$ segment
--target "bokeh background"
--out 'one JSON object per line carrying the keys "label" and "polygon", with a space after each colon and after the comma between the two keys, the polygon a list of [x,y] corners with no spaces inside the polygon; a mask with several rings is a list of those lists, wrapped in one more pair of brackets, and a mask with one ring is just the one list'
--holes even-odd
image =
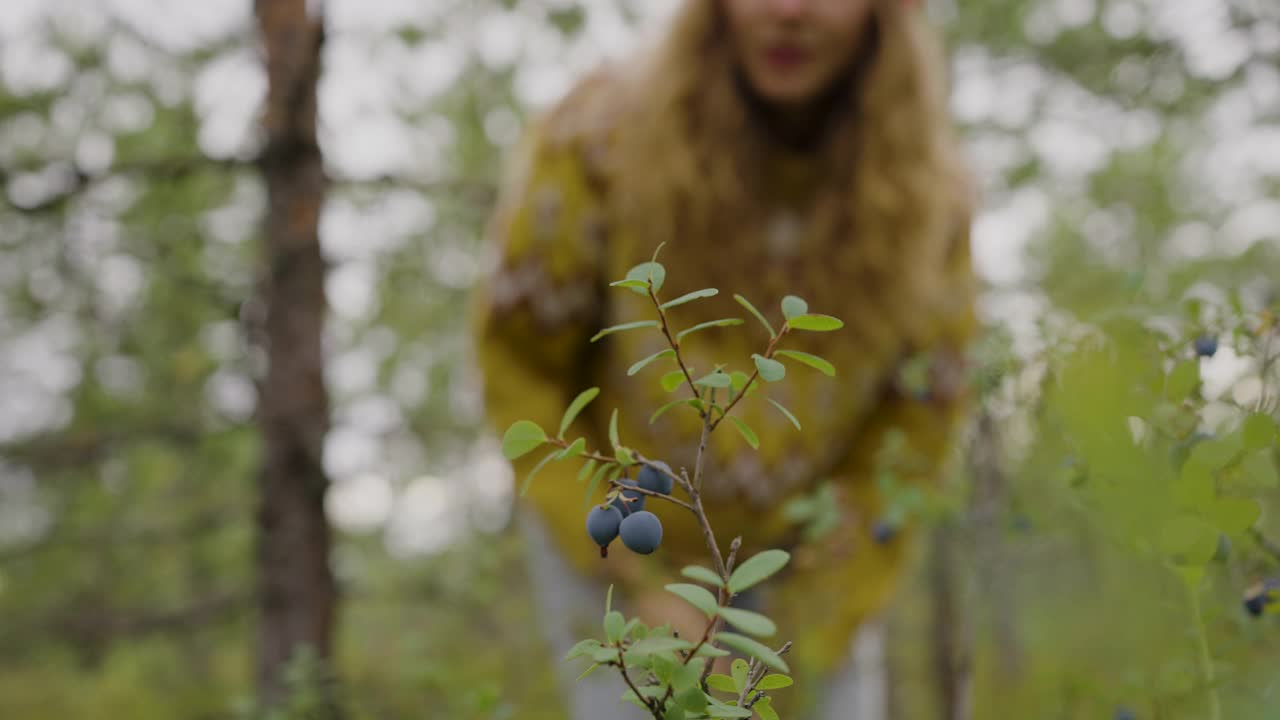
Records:
{"label": "bokeh background", "polygon": [[[925,4],[947,35],[954,68],[954,113],[983,187],[974,234],[976,268],[984,281],[983,406],[935,533],[891,617],[895,718],[949,717],[948,682],[972,685],[973,718],[1105,718],[1129,708],[1140,718],[1203,718],[1212,693],[1229,719],[1273,717],[1280,702],[1280,626],[1243,613],[1240,594],[1278,564],[1264,546],[1277,484],[1275,435],[1213,470],[1246,474],[1245,496],[1262,511],[1255,526],[1216,529],[1189,594],[1182,546],[1163,555],[1140,535],[1176,490],[1157,481],[1167,474],[1089,440],[1088,431],[1122,415],[1148,460],[1200,432],[1227,439],[1249,413],[1276,416],[1275,311],[1280,283],[1280,6],[1271,0],[936,0]],[[267,207],[257,156],[267,84],[251,3],[239,0],[5,0],[0,6],[0,718],[247,718],[253,691],[253,534],[261,440],[254,420],[264,352],[247,337]],[[329,0],[308,3],[327,27],[319,89],[319,137],[330,182],[323,204],[319,237],[328,266],[324,369],[333,409],[322,457],[332,484],[325,506],[337,534],[331,560],[341,586],[336,665],[340,698],[352,718],[564,718],[527,587],[510,474],[483,420],[463,322],[469,291],[491,257],[481,238],[505,157],[530,115],[557,99],[580,73],[654,35],[676,0]],[[1147,416],[1112,402],[1149,373],[1194,379]],[[1056,362],[1095,334],[1126,339],[1126,362],[1084,367]],[[1192,359],[1190,340],[1209,332],[1221,342],[1212,358]]]}

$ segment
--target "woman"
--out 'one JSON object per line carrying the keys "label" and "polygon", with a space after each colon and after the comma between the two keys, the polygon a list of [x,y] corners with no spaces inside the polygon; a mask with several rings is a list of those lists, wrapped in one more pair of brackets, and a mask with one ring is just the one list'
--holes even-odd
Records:
{"label": "woman", "polygon": [[[705,502],[720,539],[744,536],[743,557],[768,546],[793,549],[794,566],[751,599],[779,622],[779,637],[796,641],[790,660],[802,689],[838,670],[857,627],[885,605],[904,557],[904,532],[888,535],[884,475],[903,483],[937,481],[964,407],[962,354],[975,330],[973,281],[969,260],[970,194],[949,125],[943,60],[923,14],[904,0],[686,0],[659,46],[627,63],[592,74],[532,128],[492,225],[500,258],[481,297],[477,334],[489,416],[499,432],[520,418],[554,429],[566,404],[582,389],[600,385],[602,393],[571,431],[606,449],[608,415],[618,407],[622,441],[650,456],[692,469],[701,425],[693,414],[670,413],[650,426],[650,412],[669,398],[648,374],[626,377],[629,364],[666,346],[657,332],[625,332],[594,344],[589,339],[602,327],[654,316],[644,297],[606,287],[664,243],[660,260],[668,267],[667,298],[708,286],[721,294],[671,311],[679,326],[744,314],[731,297],[740,292],[776,318],[781,297],[797,293],[814,310],[844,319],[842,331],[789,336],[787,346],[823,355],[839,369],[835,380],[796,365],[768,394],[796,412],[806,431],[800,435],[767,402],[743,403],[734,411],[765,439],[757,453],[732,432],[716,432],[708,451]],[[583,532],[582,488],[568,463],[544,468],[526,497],[553,540],[534,560],[566,556],[577,573],[619,584],[632,609],[652,624],[697,627],[697,618],[662,588],[684,563],[707,562],[701,534],[682,509],[650,501],[666,527],[662,550],[647,559],[618,550],[603,561]],[[748,326],[698,333],[681,348],[695,369],[726,361],[750,368],[750,355],[764,348],[763,330]],[[825,479],[833,485],[839,523],[811,544],[781,509],[789,499],[810,494]],[[926,368],[927,387],[909,387],[902,378],[907,365]],[[588,593],[591,612],[599,616],[600,592]],[[531,467],[522,458],[514,468],[522,477]]]}

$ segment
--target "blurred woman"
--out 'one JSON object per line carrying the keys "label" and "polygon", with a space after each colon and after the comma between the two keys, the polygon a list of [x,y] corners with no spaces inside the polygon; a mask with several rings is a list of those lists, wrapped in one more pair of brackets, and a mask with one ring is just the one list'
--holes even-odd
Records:
{"label": "blurred woman", "polygon": [[[886,605],[904,560],[911,520],[896,489],[937,481],[965,410],[964,351],[975,330],[974,283],[969,260],[970,191],[948,118],[944,62],[934,32],[914,3],[903,0],[686,0],[657,46],[590,75],[533,125],[505,186],[492,228],[498,259],[479,297],[476,330],[489,417],[499,432],[520,418],[554,429],[573,395],[594,385],[603,391],[570,432],[607,452],[608,416],[618,407],[622,443],[677,467],[693,468],[702,423],[694,413],[671,412],[650,426],[650,412],[671,397],[656,382],[661,364],[628,378],[628,365],[666,347],[657,332],[624,332],[593,344],[589,340],[601,327],[654,317],[648,298],[607,287],[665,243],[659,258],[669,270],[664,298],[712,286],[721,294],[670,311],[678,326],[746,314],[731,297],[740,292],[779,323],[779,301],[790,293],[846,323],[838,333],[790,333],[785,346],[827,357],[839,371],[833,379],[797,364],[767,393],[798,415],[804,434],[766,402],[742,402],[733,411],[763,438],[756,452],[725,425],[707,448],[704,502],[721,541],[743,536],[742,558],[771,546],[793,551],[793,566],[745,600],[779,621],[779,638],[795,640],[791,661],[800,692],[837,681],[857,630]],[[598,625],[604,582],[616,583],[629,609],[651,623],[701,630],[701,616],[661,588],[687,563],[708,564],[702,536],[686,510],[651,500],[666,529],[661,550],[646,558],[617,549],[604,560],[583,531],[583,490],[570,463],[552,463],[541,472],[522,502],[530,505],[535,580],[546,580],[560,561],[585,587],[562,579],[541,585],[545,616],[575,640]],[[705,373],[724,360],[747,367],[769,340],[759,325],[705,331],[688,337],[680,349],[689,364]],[[783,508],[789,500],[810,496],[827,481],[828,528],[808,535]],[[580,684],[575,718],[621,717],[615,692],[601,709]],[[801,717],[855,717],[842,699]],[[592,624],[568,626],[577,602],[585,600]],[[532,466],[523,457],[514,467],[521,478]]]}

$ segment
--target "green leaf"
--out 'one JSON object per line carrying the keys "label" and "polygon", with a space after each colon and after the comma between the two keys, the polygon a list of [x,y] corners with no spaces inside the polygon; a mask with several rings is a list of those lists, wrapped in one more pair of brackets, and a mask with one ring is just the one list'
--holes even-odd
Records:
{"label": "green leaf", "polygon": [[733,661],[731,667],[732,678],[735,692],[741,693],[746,687],[748,681],[749,665],[745,660],[738,658]]}
{"label": "green leaf", "polygon": [[584,679],[601,666],[600,663],[594,663],[584,671],[575,681],[580,681]]}
{"label": "green leaf", "polygon": [[667,393],[672,392],[685,381],[685,376],[683,370],[674,370],[663,375],[660,381],[662,387]]}
{"label": "green leaf", "polygon": [[530,452],[543,444],[547,438],[541,427],[531,421],[521,419],[510,426],[504,435],[502,443],[502,451],[507,460],[514,460]]}
{"label": "green leaf", "polygon": [[677,583],[665,585],[665,589],[682,598],[701,611],[710,618],[717,612],[718,603],[716,597],[704,588],[693,584]]}
{"label": "green leaf", "polygon": [[594,342],[608,335],[618,332],[636,329],[655,327],[659,327],[658,321],[654,320],[646,320],[620,324],[603,329],[591,338],[590,342]]}
{"label": "green leaf", "polygon": [[761,552],[742,563],[732,573],[729,580],[729,589],[732,593],[737,594],[761,582],[784,568],[790,559],[790,554],[782,550],[773,549]]}
{"label": "green leaf", "polygon": [[618,652],[617,648],[602,645],[601,647],[590,652],[590,657],[594,663],[613,663],[618,661]]}
{"label": "green leaf", "polygon": [[752,718],[752,710],[740,708],[735,705],[730,705],[710,697],[707,712],[709,718]]}
{"label": "green leaf", "polygon": [[744,323],[743,319],[735,318],[718,319],[697,324],[678,333],[676,337],[676,343],[680,342],[688,335],[705,329],[717,327],[726,327],[740,325]]}
{"label": "green leaf", "polygon": [[1267,414],[1261,413],[1252,413],[1244,422],[1242,430],[1242,437],[1244,445],[1246,451],[1250,451],[1262,449],[1270,445],[1276,437],[1277,428],[1275,420]]}
{"label": "green leaf", "polygon": [[592,638],[583,640],[576,644],[566,655],[565,660],[570,660],[578,657],[587,655],[602,646],[598,640]]}
{"label": "green leaf", "polygon": [[585,438],[578,438],[567,447],[558,452],[555,459],[558,461],[571,457],[576,457],[582,455],[586,449],[586,442]]}
{"label": "green leaf", "polygon": [[781,307],[784,317],[788,319],[807,314],[808,310],[807,302],[798,296],[788,295],[781,300]]}
{"label": "green leaf", "polygon": [[[706,696],[703,692],[700,687],[692,686],[679,689],[675,697],[676,704],[678,709],[691,711],[697,713],[701,713],[706,710],[707,702]],[[674,715],[668,714],[666,720],[670,720]]]}
{"label": "green leaf", "polygon": [[666,273],[665,267],[662,264],[655,261],[650,261],[634,266],[626,275],[626,280],[637,280],[650,282],[655,293],[660,291],[665,281]]}
{"label": "green leaf", "polygon": [[[697,691],[701,698],[701,690],[699,686],[702,671],[705,665],[705,661],[701,659],[695,659],[686,664],[682,664],[673,675],[671,683],[677,693],[691,689]],[[702,704],[696,708],[686,705],[689,709],[700,709],[705,706],[705,699]]]}
{"label": "green leaf", "polygon": [[649,424],[653,424],[659,417],[672,407],[683,404],[693,406],[694,400],[689,398],[683,398],[666,403],[659,407],[651,416],[649,420]]}
{"label": "green leaf", "polygon": [[688,717],[685,711],[685,708],[679,705],[667,708],[664,720],[687,720]]}
{"label": "green leaf", "polygon": [[771,398],[766,398],[769,402],[783,414],[794,425],[797,430],[802,430],[801,424],[798,420],[789,410],[779,403]]}
{"label": "green leaf", "polygon": [[[730,373],[732,393],[736,394],[743,392],[751,378],[748,374],[742,371],[734,371]],[[753,384],[748,394],[754,393],[756,386]]]}
{"label": "green leaf", "polygon": [[621,473],[621,469],[616,466],[608,464],[601,464],[595,472],[587,486],[583,505],[584,509],[591,501],[604,476],[611,468]]}
{"label": "green leaf", "polygon": [[710,674],[707,679],[707,686],[714,690],[733,693],[738,692],[734,679],[726,675],[720,674]]}
{"label": "green leaf", "polygon": [[615,452],[616,459],[623,465],[627,466],[636,464],[636,461],[632,452],[629,448],[623,447],[618,447]]}
{"label": "green leaf", "polygon": [[611,610],[606,615],[604,619],[603,625],[606,636],[609,642],[613,644],[620,642],[623,636],[623,632],[626,622],[624,617],[620,612]]}
{"label": "green leaf", "polygon": [[637,294],[646,295],[649,286],[649,282],[645,280],[622,280],[609,283],[611,287],[618,287],[627,288],[637,292]]}
{"label": "green leaf", "polygon": [[821,332],[832,331],[842,328],[845,324],[840,320],[832,316],[819,314],[806,314],[788,318],[787,326],[793,329]]}
{"label": "green leaf", "polygon": [[704,376],[694,381],[694,385],[715,388],[727,388],[731,386],[731,377],[727,374],[721,371],[715,371]]}
{"label": "green leaf", "polygon": [[676,356],[674,350],[669,348],[653,354],[631,365],[627,372],[627,376],[633,376],[645,367],[655,361],[663,358]]}
{"label": "green leaf", "polygon": [[760,637],[766,637],[773,636],[777,632],[776,624],[769,618],[759,613],[732,607],[722,607],[717,610],[718,614],[740,631]]}
{"label": "green leaf", "polygon": [[722,632],[715,635],[717,641],[756,658],[770,667],[788,674],[790,670],[786,662],[771,649],[754,639],[734,633]]}
{"label": "green leaf", "polygon": [[794,684],[794,680],[790,677],[786,675],[776,674],[769,674],[764,676],[756,686],[756,690],[771,690],[789,687]]}
{"label": "green leaf", "polygon": [[685,577],[709,584],[715,587],[721,587],[723,583],[720,577],[711,569],[705,567],[692,565],[684,567],[680,572]]}
{"label": "green leaf", "polygon": [[593,459],[589,459],[579,471],[576,480],[580,485],[594,470],[598,461]]}
{"label": "green leaf", "polygon": [[781,380],[785,377],[786,369],[783,364],[775,360],[764,357],[758,354],[753,354],[753,359],[759,372],[760,377],[769,382],[776,382]]}
{"label": "green leaf", "polygon": [[670,637],[655,636],[646,638],[635,642],[627,649],[626,656],[628,661],[659,653],[691,649],[694,645],[686,640]]}
{"label": "green leaf", "polygon": [[708,643],[702,645],[694,655],[696,657],[715,658],[729,656],[731,653],[720,648],[714,646]]}
{"label": "green leaf", "polygon": [[759,449],[759,439],[755,432],[741,419],[735,416],[728,416],[743,437],[753,449]]}
{"label": "green leaf", "polygon": [[1187,360],[1177,364],[1168,377],[1166,387],[1166,394],[1169,400],[1175,403],[1180,403],[1186,399],[1194,389],[1200,378],[1200,369],[1198,360]]}
{"label": "green leaf", "polygon": [[790,358],[816,369],[828,376],[835,376],[836,372],[835,367],[828,361],[816,355],[798,351],[790,350],[777,350],[774,355]]}
{"label": "green leaf", "polygon": [[558,455],[560,451],[556,450],[551,452],[536,464],[526,477],[522,485],[520,492],[520,496],[524,496],[531,485],[534,477],[541,469]]}
{"label": "green leaf", "polygon": [[1238,497],[1218,498],[1209,509],[1209,513],[1219,529],[1229,534],[1239,534],[1254,526],[1261,514],[1261,508],[1256,500]]}
{"label": "green leaf", "polygon": [[760,311],[753,306],[746,298],[739,294],[735,294],[734,299],[751,313],[766,329],[772,337],[777,336],[776,332],[768,321]]}
{"label": "green leaf", "polygon": [[760,720],[780,720],[778,713],[772,707],[772,698],[766,697],[756,703],[753,708],[760,718]]}
{"label": "green leaf", "polygon": [[606,600],[606,614],[612,610],[611,603],[612,605],[612,596],[614,587],[611,583],[607,591]]}
{"label": "green leaf", "polygon": [[611,414],[608,433],[611,445],[614,448],[621,446],[618,430],[618,410],[616,407]]}
{"label": "green leaf", "polygon": [[674,307],[685,304],[694,300],[714,296],[718,294],[718,290],[714,288],[707,288],[687,293],[677,298],[662,304],[659,306],[661,310],[665,310]]}
{"label": "green leaf", "polygon": [[1194,591],[1198,588],[1204,576],[1205,568],[1203,565],[1194,565],[1190,566],[1174,566],[1172,570],[1182,579],[1186,586]]}
{"label": "green leaf", "polygon": [[557,437],[563,439],[565,433],[568,429],[573,421],[588,404],[599,394],[600,390],[598,387],[593,387],[579,393],[571,403],[563,415],[561,420],[560,427]]}

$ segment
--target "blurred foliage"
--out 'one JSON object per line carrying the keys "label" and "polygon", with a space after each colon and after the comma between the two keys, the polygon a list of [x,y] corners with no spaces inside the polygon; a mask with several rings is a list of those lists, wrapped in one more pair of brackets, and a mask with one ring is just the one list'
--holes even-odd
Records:
{"label": "blurred foliage", "polygon": [[[1128,706],[1141,718],[1206,718],[1211,686],[1229,719],[1267,718],[1274,688],[1276,617],[1246,615],[1240,599],[1257,578],[1276,574],[1278,561],[1248,528],[1276,539],[1276,437],[1266,443],[1254,410],[1276,417],[1280,249],[1280,168],[1274,161],[1280,113],[1280,5],[1254,0],[1167,3],[1160,0],[937,0],[956,58],[957,108],[984,185],[984,207],[1030,241],[1021,274],[989,288],[993,332],[981,378],[1009,486],[995,518],[957,502],[958,568],[972,640],[976,717],[1099,718]],[[265,199],[250,160],[256,139],[224,140],[245,100],[227,70],[254,62],[247,15],[219,30],[182,37],[102,5],[37,15],[7,52],[0,93],[0,717],[31,718],[224,718],[236,715],[249,693],[255,434],[251,423],[262,354],[252,338],[258,221]],[[424,94],[403,77],[375,109],[407,128],[400,167],[369,173],[346,153],[334,162],[323,237],[332,262],[330,352],[336,426],[327,463],[340,485],[369,473],[387,479],[399,499],[424,475],[443,477],[466,524],[443,552],[400,553],[397,507],[385,532],[350,527],[334,560],[345,587],[339,651],[344,700],[356,718],[561,718],[526,587],[519,543],[502,525],[508,499],[475,494],[473,465],[485,450],[459,310],[484,259],[478,241],[503,158],[532,102],[545,102],[549,56],[581,69],[597,28],[634,18],[603,3],[454,0],[384,26],[358,22],[358,3],[333,3],[330,68],[384,51],[410,59],[376,68],[430,63],[453,81]],[[923,717],[934,699],[929,580],[922,568],[894,614],[894,674],[901,718]],[[1213,358],[1195,359],[1192,340],[1211,332],[1222,346]],[[502,23],[520,28],[516,51],[503,52]],[[329,126],[325,149],[341,146],[344,128]],[[1011,641],[1021,664],[1003,666]],[[973,467],[956,492],[978,485]]]}

